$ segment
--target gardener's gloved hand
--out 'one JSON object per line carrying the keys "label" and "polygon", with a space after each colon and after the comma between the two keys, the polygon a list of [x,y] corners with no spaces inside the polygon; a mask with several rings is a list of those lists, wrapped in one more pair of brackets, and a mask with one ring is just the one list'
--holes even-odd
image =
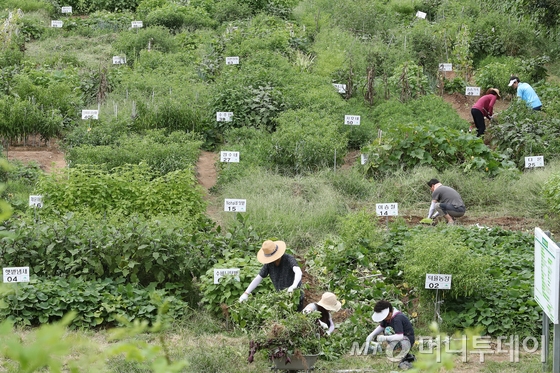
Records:
{"label": "gardener's gloved hand", "polygon": [[240,303],[246,301],[248,298],[248,294],[246,293],[244,293],[240,296],[239,301]]}
{"label": "gardener's gloved hand", "polygon": [[319,320],[319,322],[320,326],[324,329],[328,329],[328,325],[325,323]]}
{"label": "gardener's gloved hand", "polygon": [[387,341],[387,336],[383,335],[379,335],[377,338],[377,342],[382,342]]}
{"label": "gardener's gloved hand", "polygon": [[295,288],[294,286],[290,286],[287,290],[288,293],[292,293],[293,292]]}

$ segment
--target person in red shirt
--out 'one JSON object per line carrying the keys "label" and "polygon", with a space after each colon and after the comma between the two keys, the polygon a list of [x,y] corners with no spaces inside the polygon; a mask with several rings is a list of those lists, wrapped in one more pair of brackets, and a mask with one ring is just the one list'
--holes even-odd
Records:
{"label": "person in red shirt", "polygon": [[497,99],[501,97],[498,89],[494,88],[490,88],[486,91],[485,95],[478,99],[471,109],[471,113],[477,130],[477,136],[479,137],[483,135],[486,129],[484,117],[487,117],[488,119],[492,119],[493,113],[493,107]]}

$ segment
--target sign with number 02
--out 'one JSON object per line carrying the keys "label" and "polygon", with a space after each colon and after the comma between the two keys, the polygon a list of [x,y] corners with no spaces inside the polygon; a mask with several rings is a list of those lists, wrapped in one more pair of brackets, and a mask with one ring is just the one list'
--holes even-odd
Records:
{"label": "sign with number 02", "polygon": [[384,203],[380,204],[376,204],[376,212],[377,216],[398,216],[398,203]]}
{"label": "sign with number 02", "polygon": [[244,199],[225,199],[224,204],[224,211],[229,212],[246,212],[246,200]]}
{"label": "sign with number 02", "polygon": [[533,156],[529,157],[525,157],[525,168],[531,168],[540,167],[544,167],[544,157],[542,156]]}
{"label": "sign with number 02", "polygon": [[29,273],[30,275],[29,267],[7,267],[3,269],[3,283],[25,282],[29,282]]}
{"label": "sign with number 02", "polygon": [[440,289],[447,290],[451,289],[451,281],[452,275],[446,274],[426,274],[425,287],[427,289]]}

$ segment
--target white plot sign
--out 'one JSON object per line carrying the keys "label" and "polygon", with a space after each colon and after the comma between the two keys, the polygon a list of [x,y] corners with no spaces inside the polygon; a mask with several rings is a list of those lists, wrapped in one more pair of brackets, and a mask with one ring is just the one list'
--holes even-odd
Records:
{"label": "white plot sign", "polygon": [[380,204],[376,204],[376,212],[377,216],[398,216],[398,203],[384,203]]}
{"label": "white plot sign", "polygon": [[229,163],[239,163],[240,159],[240,154],[239,152],[235,152],[221,151],[220,154],[220,162]]}
{"label": "white plot sign", "polygon": [[238,65],[239,63],[239,57],[237,56],[233,56],[235,57],[226,57],[225,61],[226,63],[226,65]]}
{"label": "white plot sign", "polygon": [[29,273],[30,275],[29,267],[7,267],[3,269],[3,282],[6,283],[25,282],[29,282]]}
{"label": "white plot sign", "polygon": [[224,211],[229,212],[246,212],[246,200],[244,199],[225,199],[224,202]]}
{"label": "white plot sign", "polygon": [[143,28],[143,21],[131,21],[131,28]]}
{"label": "white plot sign", "polygon": [[98,110],[82,110],[82,119],[98,119]]}
{"label": "white plot sign", "polygon": [[112,63],[115,65],[122,65],[126,64],[126,57],[124,56],[113,56],[112,59]]}
{"label": "white plot sign", "polygon": [[447,290],[451,289],[451,283],[452,275],[446,274],[426,274],[425,285],[425,289],[440,289]]}
{"label": "white plot sign", "polygon": [[465,95],[470,96],[480,96],[480,87],[466,87]]}
{"label": "white plot sign", "polygon": [[560,249],[540,228],[536,227],[534,237],[535,237],[534,258],[534,298],[553,323],[559,324],[558,313],[558,299],[560,288]]}
{"label": "white plot sign", "polygon": [[345,125],[360,125],[360,123],[361,117],[356,115],[345,115],[344,122]]}
{"label": "white plot sign", "polygon": [[36,208],[42,208],[43,206],[43,196],[41,195],[30,195],[29,198],[29,207]]}
{"label": "white plot sign", "polygon": [[51,27],[56,28],[62,28],[63,26],[63,21],[57,20],[51,20]]}
{"label": "white plot sign", "polygon": [[533,156],[531,157],[525,157],[525,168],[529,168],[544,167],[544,157],[542,156]]}
{"label": "white plot sign", "polygon": [[452,63],[440,63],[439,66],[439,71],[448,72],[448,71],[452,71]]}
{"label": "white plot sign", "polygon": [[342,94],[346,93],[346,84],[339,84],[333,83],[333,85],[337,90],[337,92]]}
{"label": "white plot sign", "polygon": [[368,155],[366,154],[361,154],[361,165],[365,165],[367,163],[368,159]]}
{"label": "white plot sign", "polygon": [[228,269],[214,269],[214,284],[218,284],[220,279],[225,276],[235,276],[236,280],[240,282],[239,274],[240,276],[240,269],[238,268],[230,268]]}
{"label": "white plot sign", "polygon": [[425,19],[427,15],[427,13],[419,11],[417,11],[416,16],[416,17],[421,19]]}
{"label": "white plot sign", "polygon": [[227,122],[232,122],[233,112],[217,112],[216,115],[216,121],[220,122],[222,121]]}
{"label": "white plot sign", "polygon": [[67,14],[71,14],[72,12],[72,6],[64,6],[62,7],[61,8],[61,13]]}

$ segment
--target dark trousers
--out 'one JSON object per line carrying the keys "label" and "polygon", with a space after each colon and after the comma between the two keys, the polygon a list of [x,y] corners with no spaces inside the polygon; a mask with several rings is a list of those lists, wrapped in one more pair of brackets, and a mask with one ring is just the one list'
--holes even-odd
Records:
{"label": "dark trousers", "polygon": [[471,114],[473,118],[475,125],[477,129],[477,136],[479,137],[483,135],[486,129],[484,117],[483,113],[478,109],[474,108],[471,109]]}

